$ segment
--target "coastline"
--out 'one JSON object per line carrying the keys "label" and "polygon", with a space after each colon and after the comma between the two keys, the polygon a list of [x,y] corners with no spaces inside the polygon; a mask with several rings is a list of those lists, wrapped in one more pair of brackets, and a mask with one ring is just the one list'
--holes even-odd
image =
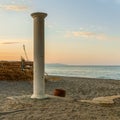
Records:
{"label": "coastline", "polygon": [[[29,81],[0,81],[0,104],[1,102],[0,111],[0,119],[9,120],[31,120],[29,119],[36,120],[74,120],[72,119],[80,120],[78,119],[85,120],[119,120],[120,118],[120,102],[118,102],[117,106],[116,104],[110,105],[111,106],[107,105],[108,106],[98,104],[98,105],[92,103],[80,102],[80,100],[92,100],[93,98],[105,96],[120,95],[120,81],[118,80],[108,80],[92,78],[67,77],[55,76],[48,76],[49,78],[46,82],[46,94],[53,95],[54,89],[58,88],[66,90],[66,97],[65,97],[67,100],[56,99],[36,100],[31,99],[26,102],[25,100],[16,101],[7,99],[7,97],[13,96],[32,95],[32,83]],[[9,114],[4,114],[4,112],[8,112],[9,111],[17,111],[19,112],[7,113]],[[24,111],[19,111],[19,110],[23,110]]]}
{"label": "coastline", "polygon": [[66,78],[71,78],[75,79],[76,78],[81,79],[85,79],[98,80],[113,80],[114,81],[115,80],[119,81],[120,79],[115,79],[103,78],[99,78],[95,77],[97,78],[93,77],[85,77],[73,76],[68,76],[56,75],[47,75],[50,77],[58,77],[63,78],[61,77]]}

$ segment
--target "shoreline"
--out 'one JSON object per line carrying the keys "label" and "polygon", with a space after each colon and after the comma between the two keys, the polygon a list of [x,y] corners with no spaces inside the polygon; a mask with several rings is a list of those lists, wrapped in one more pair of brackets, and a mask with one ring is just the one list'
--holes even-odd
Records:
{"label": "shoreline", "polygon": [[73,76],[68,76],[56,75],[49,75],[48,73],[48,77],[58,77],[56,78],[61,77],[59,78],[63,77],[66,78],[71,78],[75,79],[76,78],[81,79],[85,79],[98,80],[109,80],[116,81],[120,81],[120,79],[112,79],[102,78],[98,78],[86,77]]}

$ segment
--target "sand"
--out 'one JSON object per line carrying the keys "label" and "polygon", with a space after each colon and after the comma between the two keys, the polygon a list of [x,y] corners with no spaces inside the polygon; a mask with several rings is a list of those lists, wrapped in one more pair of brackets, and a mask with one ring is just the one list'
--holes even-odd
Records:
{"label": "sand", "polygon": [[[58,77],[61,79],[57,80],[48,80],[46,83],[46,94],[50,95],[54,95],[53,94],[54,89],[58,88],[66,90],[66,97],[64,98],[51,98],[43,100],[31,99],[29,98],[32,93],[32,86],[31,82],[27,81],[16,81],[12,82],[8,81],[0,81],[0,120],[120,120],[120,98],[115,98],[113,103],[103,103],[105,104],[97,103],[97,104],[90,102],[83,102],[81,101],[86,100],[91,101],[98,97],[113,96],[120,95],[120,80],[110,80],[96,79],[88,78],[66,77]],[[22,97],[18,97],[17,99],[10,99],[11,96],[22,96],[24,95],[28,95],[30,96],[26,98]]]}

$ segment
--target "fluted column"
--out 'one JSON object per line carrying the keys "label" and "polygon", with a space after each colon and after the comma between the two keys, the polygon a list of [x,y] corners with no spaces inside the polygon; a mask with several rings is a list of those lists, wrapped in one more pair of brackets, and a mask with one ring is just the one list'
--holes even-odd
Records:
{"label": "fluted column", "polygon": [[33,95],[30,97],[32,98],[42,99],[46,98],[45,93],[45,87],[44,72],[44,20],[47,15],[46,13],[36,12],[37,13],[32,13],[31,16],[33,17],[34,21],[34,75],[33,79],[34,77],[33,84]]}

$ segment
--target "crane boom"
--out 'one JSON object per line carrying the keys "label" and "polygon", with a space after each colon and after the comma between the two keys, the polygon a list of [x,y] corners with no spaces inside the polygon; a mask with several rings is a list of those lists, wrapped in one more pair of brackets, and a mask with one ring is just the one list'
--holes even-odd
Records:
{"label": "crane boom", "polygon": [[29,60],[27,54],[24,43],[23,45],[23,49],[25,54],[25,56],[27,60],[28,62]]}

